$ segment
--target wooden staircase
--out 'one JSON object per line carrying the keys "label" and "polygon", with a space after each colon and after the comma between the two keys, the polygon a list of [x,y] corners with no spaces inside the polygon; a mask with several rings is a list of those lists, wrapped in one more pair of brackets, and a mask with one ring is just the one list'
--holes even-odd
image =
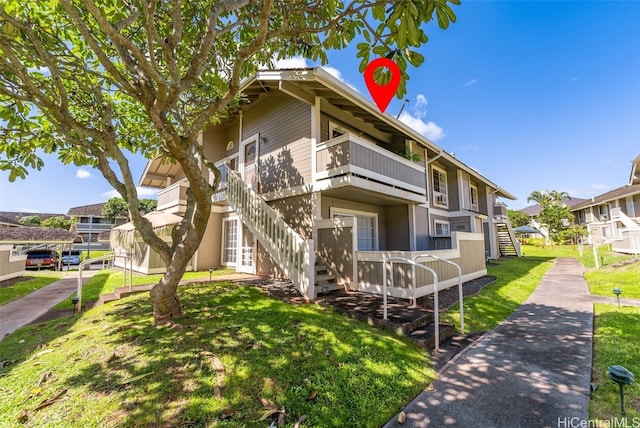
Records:
{"label": "wooden staircase", "polygon": [[315,271],[314,282],[315,292],[316,296],[321,296],[324,294],[334,291],[343,289],[344,288],[337,283],[336,277],[333,273],[329,271],[327,264],[316,255]]}
{"label": "wooden staircase", "polygon": [[515,239],[509,231],[508,226],[502,222],[497,225],[497,238],[500,255],[503,257],[515,256],[515,257],[519,256],[516,246],[512,239]]}

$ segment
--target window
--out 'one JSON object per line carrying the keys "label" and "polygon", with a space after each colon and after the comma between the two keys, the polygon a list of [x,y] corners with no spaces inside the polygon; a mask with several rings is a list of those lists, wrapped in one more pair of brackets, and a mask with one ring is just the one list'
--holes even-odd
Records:
{"label": "window", "polygon": [[336,138],[347,133],[347,130],[333,122],[329,121],[329,139],[330,139]]}
{"label": "window", "polygon": [[345,210],[335,211],[334,213],[332,209],[332,218],[346,218],[355,217],[356,219],[357,227],[358,251],[373,251],[377,250],[377,215],[369,213]]}
{"label": "window", "polygon": [[450,236],[450,227],[449,222],[445,221],[438,220],[434,220],[435,232],[435,236]]}
{"label": "window", "polygon": [[608,214],[608,209],[607,205],[600,205],[599,208],[599,214],[601,218],[607,218]]}
{"label": "window", "polygon": [[252,142],[246,144],[244,148],[245,152],[245,166],[251,165],[251,164],[255,163],[256,157],[256,141],[252,141]]}
{"label": "window", "polygon": [[579,210],[578,213],[578,220],[580,223],[584,223],[586,221],[585,210]]}
{"label": "window", "polygon": [[470,194],[471,206],[471,210],[476,211],[480,210],[479,209],[479,205],[478,190],[476,186],[472,185],[470,185]]}
{"label": "window", "polygon": [[237,229],[237,219],[223,219],[222,265],[236,265],[237,259],[237,244],[238,240]]}
{"label": "window", "polygon": [[445,171],[437,167],[433,166],[432,169],[432,178],[433,194],[434,204],[439,206],[448,207],[447,190],[447,176]]}

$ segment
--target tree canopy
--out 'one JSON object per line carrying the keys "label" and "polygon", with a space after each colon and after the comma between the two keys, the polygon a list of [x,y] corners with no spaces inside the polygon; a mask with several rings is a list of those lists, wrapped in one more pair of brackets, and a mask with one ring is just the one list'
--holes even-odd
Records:
{"label": "tree canopy", "polygon": [[[117,218],[126,219],[130,218],[126,201],[123,198],[115,197],[108,200],[102,208],[102,215],[113,224],[115,224]],[[138,210],[143,215],[156,209],[157,205],[157,201],[153,199],[139,199]]]}
{"label": "tree canopy", "polygon": [[530,195],[527,200],[537,202],[540,206],[540,211],[539,215],[540,223],[544,225],[548,228],[549,236],[555,241],[559,241],[563,231],[569,228],[573,223],[573,216],[565,201],[572,199],[567,192],[555,190],[549,191],[533,191]]}
{"label": "tree canopy", "polygon": [[[407,65],[419,66],[425,58],[415,50],[428,41],[424,25],[433,20],[443,29],[457,18],[449,4],[459,4],[459,0],[423,0],[389,1],[367,0],[310,2],[305,0],[265,1],[235,0],[218,1],[148,0],[4,0],[0,12],[0,169],[8,170],[10,180],[25,177],[29,170],[43,168],[41,153],[55,153],[63,163],[95,166],[126,202],[131,220],[143,238],[159,255],[168,268],[163,280],[151,291],[157,323],[182,315],[175,291],[180,278],[202,238],[211,209],[211,196],[221,179],[218,169],[205,159],[199,135],[207,124],[214,123],[242,103],[241,80],[281,59],[300,55],[326,64],[328,50],[343,48],[355,41],[362,71],[372,57],[393,58],[405,76],[396,95],[401,98],[406,92]],[[127,154],[136,152],[150,159],[160,155],[180,165],[189,184],[186,213],[168,243],[159,238],[138,209],[139,201]],[[202,173],[201,161],[215,176],[212,186]],[[379,69],[378,80],[382,84],[390,75]]]}
{"label": "tree canopy", "polygon": [[55,228],[59,228],[69,230],[73,224],[77,222],[77,218],[73,219],[68,219],[63,216],[54,216],[56,217],[51,217],[44,220],[41,224],[42,227]]}

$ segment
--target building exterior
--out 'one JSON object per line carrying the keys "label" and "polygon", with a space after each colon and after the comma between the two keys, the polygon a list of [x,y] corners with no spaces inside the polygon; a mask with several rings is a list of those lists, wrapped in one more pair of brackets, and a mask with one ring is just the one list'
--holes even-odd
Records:
{"label": "building exterior", "polygon": [[610,243],[613,250],[619,252],[636,254],[640,253],[640,154],[632,162],[631,172],[628,184],[620,187],[587,200],[571,208],[577,224],[585,225],[590,233],[588,239],[590,244]]}
{"label": "building exterior", "polygon": [[[411,298],[434,291],[433,273],[437,274],[440,288],[458,283],[456,267],[424,255],[436,256],[459,264],[463,281],[485,275],[485,258],[520,252],[503,205],[497,205],[497,197],[515,199],[512,195],[390,115],[381,115],[375,105],[322,69],[311,69],[261,71],[243,83],[242,90],[247,103],[217,125],[208,127],[201,135],[205,156],[220,168],[223,180],[213,199],[214,205],[203,241],[192,261],[193,270],[230,265],[238,271],[290,278],[307,298],[313,299],[321,291],[336,287],[380,292],[386,284],[391,295]],[[187,183],[178,165],[156,158],[148,163],[140,182],[144,186],[159,188],[157,210],[179,216],[185,212]],[[131,246],[125,247],[111,241],[117,251],[132,254],[138,261],[154,259]],[[390,257],[419,261],[423,267],[413,274],[412,264],[400,261],[391,266]],[[162,269],[162,266],[145,266],[146,270]]]}
{"label": "building exterior", "polygon": [[[546,226],[542,225],[540,222],[540,217],[541,207],[539,203],[534,205],[528,206],[520,210],[519,211],[529,216],[529,225],[540,231],[540,233],[531,233],[527,236],[534,237],[540,237],[549,238],[549,233]],[[573,207],[586,201],[586,199],[572,197],[570,198],[564,198],[562,202],[562,206],[567,206],[570,210]]]}
{"label": "building exterior", "polygon": [[[76,233],[82,237],[82,244],[74,244],[74,250],[109,250],[109,242],[99,241],[99,235],[104,232],[109,232],[112,227],[111,222],[103,216],[102,209],[105,204],[104,202],[89,205],[74,207],[70,208],[66,215],[72,218],[77,218],[76,229]],[[115,224],[122,224],[126,219],[118,219]]]}

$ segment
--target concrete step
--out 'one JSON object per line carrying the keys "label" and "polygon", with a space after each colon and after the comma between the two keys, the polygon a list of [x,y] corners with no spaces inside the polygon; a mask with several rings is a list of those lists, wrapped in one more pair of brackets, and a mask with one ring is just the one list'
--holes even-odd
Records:
{"label": "concrete step", "polygon": [[[413,342],[426,349],[435,349],[435,339],[434,324],[432,323],[411,331],[406,336]],[[456,328],[450,324],[439,323],[439,342],[442,343],[448,340],[456,334]]]}
{"label": "concrete step", "polygon": [[326,282],[331,282],[336,279],[334,275],[329,273],[325,273],[323,274],[317,274],[315,277],[315,281],[318,285],[319,284]]}
{"label": "concrete step", "polygon": [[321,296],[325,293],[345,289],[340,285],[334,282],[332,283],[325,283],[329,286],[328,289],[324,289],[322,284],[320,285],[316,284],[315,287],[316,295],[320,297]]}

